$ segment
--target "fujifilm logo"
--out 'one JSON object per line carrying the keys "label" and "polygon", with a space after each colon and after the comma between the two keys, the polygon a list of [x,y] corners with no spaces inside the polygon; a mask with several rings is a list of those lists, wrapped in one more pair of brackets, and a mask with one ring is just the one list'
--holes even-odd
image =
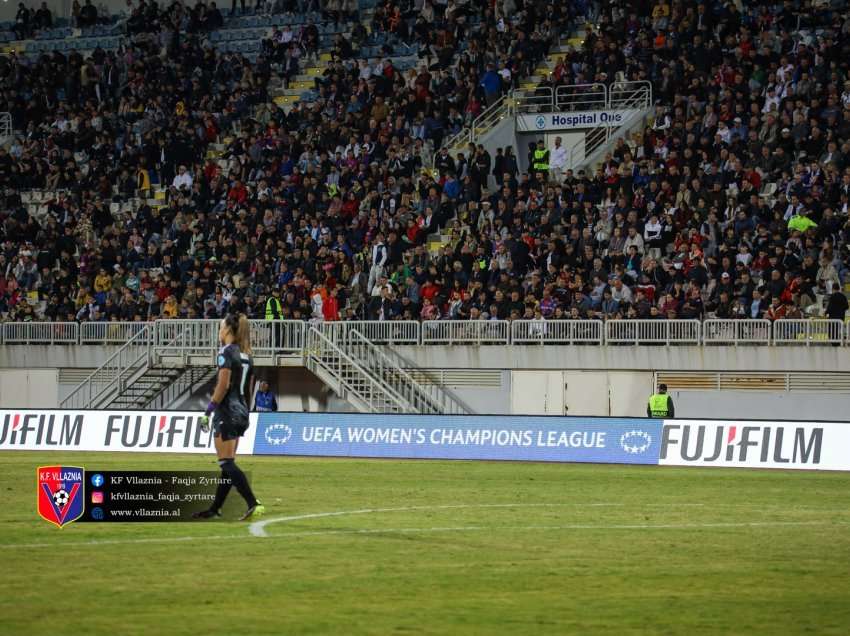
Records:
{"label": "fujifilm logo", "polygon": [[34,412],[32,413],[8,413],[0,421],[0,446],[23,446],[27,445],[46,446],[79,447],[83,428],[84,414],[42,413]]}
{"label": "fujifilm logo", "polygon": [[785,425],[673,424],[664,424],[660,452],[660,459],[662,463],[669,458],[671,463],[680,458],[682,463],[718,464],[777,465],[785,464],[794,465],[806,464],[816,466],[820,463],[823,438],[823,427],[808,428]]}

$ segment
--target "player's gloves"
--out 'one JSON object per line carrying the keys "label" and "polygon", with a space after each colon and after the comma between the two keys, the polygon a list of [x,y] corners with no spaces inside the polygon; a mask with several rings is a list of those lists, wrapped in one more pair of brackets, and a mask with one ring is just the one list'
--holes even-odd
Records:
{"label": "player's gloves", "polygon": [[209,432],[210,428],[210,418],[206,415],[202,415],[198,420],[199,425],[202,431],[205,433]]}

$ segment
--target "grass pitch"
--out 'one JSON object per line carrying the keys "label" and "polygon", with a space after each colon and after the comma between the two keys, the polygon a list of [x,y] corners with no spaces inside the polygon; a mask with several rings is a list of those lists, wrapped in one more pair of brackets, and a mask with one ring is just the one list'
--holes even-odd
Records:
{"label": "grass pitch", "polygon": [[0,452],[0,571],[5,581],[0,599],[0,634],[145,634],[496,634],[794,634],[848,634],[850,622],[850,474],[831,473],[512,463],[308,459],[244,457],[240,460],[268,509],[266,519],[332,512],[384,510],[289,520],[265,525],[266,538],[250,536],[248,524],[228,521],[159,524],[72,524],[60,530],[39,519],[35,511],[35,466],[61,463],[102,470],[215,470],[213,457],[125,454]]}

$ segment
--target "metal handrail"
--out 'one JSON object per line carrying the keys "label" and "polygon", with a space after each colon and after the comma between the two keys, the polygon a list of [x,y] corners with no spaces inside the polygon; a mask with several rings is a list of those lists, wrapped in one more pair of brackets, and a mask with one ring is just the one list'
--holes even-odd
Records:
{"label": "metal handrail", "polygon": [[701,324],[700,320],[661,319],[657,320],[647,319],[634,319],[632,320],[610,320],[605,323],[605,342],[611,344],[694,344],[699,344],[701,339]]}
{"label": "metal handrail", "polygon": [[[356,330],[352,330],[345,349],[357,359],[365,362],[367,370],[374,371],[413,407],[413,412],[420,413],[449,414],[469,414],[473,412],[455,396],[437,384],[431,385],[430,390],[419,383],[410,375],[403,365],[411,366],[408,361],[388,347],[380,348]],[[375,365],[368,364],[374,360]]]}
{"label": "metal handrail", "polygon": [[567,344],[580,343],[603,344],[603,327],[604,323],[600,320],[516,320],[511,323],[511,344]]}
{"label": "metal handrail", "polygon": [[[80,344],[118,344],[125,343],[147,327],[151,323],[125,321],[113,322],[85,322],[80,324]],[[152,336],[154,330],[148,330],[148,333]]]}
{"label": "metal handrail", "polygon": [[484,344],[505,345],[510,343],[510,323],[505,320],[479,320],[473,321],[467,320],[423,321],[421,328],[421,344]]}
{"label": "metal handrail", "polygon": [[608,87],[602,83],[588,83],[584,84],[564,85],[558,86],[555,91],[553,105],[554,109],[559,112],[585,110],[598,110],[605,109],[608,105]]}
{"label": "metal handrail", "polygon": [[[593,163],[593,157],[604,145],[608,143],[618,130],[631,128],[636,121],[644,117],[646,109],[651,105],[652,86],[647,82],[631,82],[620,84],[627,87],[616,93],[611,89],[608,94],[608,109],[630,111],[625,120],[616,123],[609,121],[602,122],[576,141],[568,150],[568,159],[570,167],[574,169],[580,165],[587,165]],[[583,159],[579,163],[574,159],[580,146],[583,146]],[[622,98],[612,96],[621,94],[628,95]],[[632,88],[632,84],[639,85]]]}
{"label": "metal handrail", "polygon": [[771,324],[769,320],[761,319],[739,319],[735,320],[721,319],[706,319],[702,325],[702,341],[703,345],[716,344],[731,344],[735,346],[742,344],[771,344]]}
{"label": "metal handrail", "polygon": [[3,340],[4,344],[79,344],[80,324],[75,322],[7,322],[2,324]]}
{"label": "metal handrail", "polygon": [[150,325],[146,326],[116,351],[97,369],[71,391],[62,401],[60,406],[64,408],[93,408],[99,406],[104,397],[114,391],[120,393],[124,390],[128,379],[149,363],[151,352]]}
{"label": "metal handrail", "polygon": [[0,112],[0,138],[3,138],[12,136],[14,130],[13,125],[13,121],[11,113],[6,111],[7,112]]}
{"label": "metal handrail", "polygon": [[[128,334],[120,342],[125,345],[132,341],[136,346],[146,344],[138,336],[145,331],[156,354],[213,353],[218,349],[218,320],[173,320],[169,319],[146,323],[9,322],[0,324],[3,343],[7,345],[96,344],[117,344],[121,333]],[[332,339],[343,338],[354,328],[375,344],[411,345],[459,342],[494,342],[507,344],[540,343],[540,337],[524,335],[520,325],[544,324],[546,333],[555,333],[559,323],[581,322],[594,323],[598,321],[519,320],[512,321],[343,321],[320,323],[314,325]],[[850,344],[850,322],[817,318],[775,321],[742,319],[705,319],[702,324],[700,343],[705,344],[817,344]],[[270,349],[269,343],[280,352],[302,353],[305,347],[306,323],[299,321],[272,321],[251,320],[256,331],[277,323],[284,325],[283,342],[265,333],[255,337],[256,348],[262,351]],[[541,341],[563,342],[568,336],[547,337]],[[603,344],[607,342],[603,334],[602,338],[575,339]],[[622,325],[630,324],[632,319],[612,321]],[[108,331],[115,325],[119,326],[118,334]]]}
{"label": "metal handrail", "polygon": [[[306,353],[307,364],[311,371],[325,370],[339,385],[342,390],[353,394],[373,413],[388,411],[386,405],[394,406],[389,412],[409,412],[404,400],[391,389],[371,375],[340,347],[314,327],[310,327],[307,332]],[[360,388],[346,372],[356,374],[360,381]],[[329,360],[325,358],[328,351],[332,354]],[[370,389],[365,394],[361,387]]]}
{"label": "metal handrail", "polygon": [[781,319],[773,322],[772,344],[801,344],[807,346],[814,344],[841,344],[843,339],[844,324],[841,320],[833,319]]}

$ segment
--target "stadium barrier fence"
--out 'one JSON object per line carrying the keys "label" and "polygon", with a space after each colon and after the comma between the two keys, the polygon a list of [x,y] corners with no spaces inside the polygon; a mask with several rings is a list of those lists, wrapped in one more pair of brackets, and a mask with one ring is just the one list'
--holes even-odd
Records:
{"label": "stadium barrier fence", "polygon": [[[552,344],[669,345],[820,345],[824,346],[850,345],[850,324],[837,320],[813,318],[800,320],[724,320],[720,319],[692,320],[652,320],[644,319],[608,320],[507,320],[369,321],[319,322],[251,320],[256,350],[261,354],[303,352],[307,326],[317,327],[330,338],[343,338],[354,329],[377,345],[503,345]],[[218,349],[218,320],[161,319],[147,323],[127,322],[9,322],[0,324],[0,343],[36,345],[122,345],[135,337],[148,325],[155,326],[151,331],[152,344],[159,353],[188,354],[209,354]]]}

